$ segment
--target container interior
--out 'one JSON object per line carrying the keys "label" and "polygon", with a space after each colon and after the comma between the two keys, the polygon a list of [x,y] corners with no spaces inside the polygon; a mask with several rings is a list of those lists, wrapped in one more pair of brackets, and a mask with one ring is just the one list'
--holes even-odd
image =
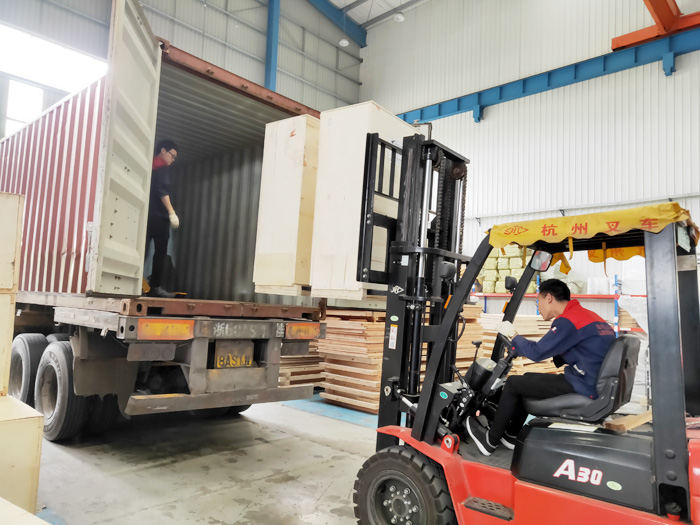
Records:
{"label": "container interior", "polygon": [[[169,253],[173,265],[166,263],[165,285],[171,290],[185,292],[192,299],[245,301],[311,305],[311,299],[255,294],[252,277],[254,260],[265,124],[290,117],[288,113],[243,95],[213,81],[163,61],[161,73],[156,140],[171,139],[178,145],[178,159],[172,166],[172,204],[180,220],[180,229],[171,230]],[[144,275],[150,274],[151,244],[148,248]]]}

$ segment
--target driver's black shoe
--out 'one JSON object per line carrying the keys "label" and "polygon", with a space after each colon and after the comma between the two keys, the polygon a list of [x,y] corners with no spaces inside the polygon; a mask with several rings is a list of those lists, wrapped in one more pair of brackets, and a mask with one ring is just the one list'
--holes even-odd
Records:
{"label": "driver's black shoe", "polygon": [[489,442],[487,429],[483,427],[472,417],[468,417],[465,423],[467,430],[469,434],[481,453],[486,456],[490,456],[497,448],[497,444],[493,445]]}
{"label": "driver's black shoe", "polygon": [[510,450],[514,450],[515,448],[517,436],[513,436],[511,435],[506,431],[501,438],[500,442],[506,447]]}

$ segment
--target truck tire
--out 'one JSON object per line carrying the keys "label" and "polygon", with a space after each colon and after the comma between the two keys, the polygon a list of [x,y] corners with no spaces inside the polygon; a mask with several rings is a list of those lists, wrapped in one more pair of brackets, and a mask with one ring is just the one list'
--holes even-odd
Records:
{"label": "truck tire", "polygon": [[50,441],[59,441],[69,439],[80,433],[85,424],[89,406],[89,397],[78,396],[74,393],[73,376],[73,354],[70,342],[57,341],[49,344],[42,355],[37,372],[35,387],[35,395],[36,409],[44,415],[44,437]]}
{"label": "truck tire", "polygon": [[63,333],[54,333],[47,336],[46,339],[49,343],[53,342],[62,341],[69,341],[71,337],[67,334]]}
{"label": "truck tire", "polygon": [[118,420],[120,413],[116,394],[108,394],[101,398],[98,395],[90,396],[89,412],[84,430],[85,434],[96,435],[104,433],[110,430]]}
{"label": "truck tire", "polygon": [[442,468],[422,454],[407,446],[396,446],[379,451],[365,462],[359,472],[354,486],[353,501],[355,505],[355,515],[360,525],[385,525],[410,522],[417,524],[432,525],[449,525],[457,522],[451,499]]}
{"label": "truck tire", "polygon": [[41,334],[20,334],[13,340],[11,352],[10,374],[9,381],[9,395],[16,398],[30,406],[34,407],[34,391],[36,374],[42,354],[48,344],[45,336]]}

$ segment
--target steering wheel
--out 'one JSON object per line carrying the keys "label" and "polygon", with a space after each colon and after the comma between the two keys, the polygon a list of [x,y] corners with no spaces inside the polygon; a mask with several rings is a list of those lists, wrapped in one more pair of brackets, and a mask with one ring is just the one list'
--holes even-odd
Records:
{"label": "steering wheel", "polygon": [[508,363],[512,362],[517,355],[513,349],[513,343],[511,339],[498,332],[494,347],[495,352],[497,349],[496,355],[505,356],[505,358]]}

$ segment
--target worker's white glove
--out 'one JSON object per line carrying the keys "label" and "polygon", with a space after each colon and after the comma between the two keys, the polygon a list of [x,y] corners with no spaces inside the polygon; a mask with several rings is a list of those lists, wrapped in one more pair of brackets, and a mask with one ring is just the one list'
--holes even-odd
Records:
{"label": "worker's white glove", "polygon": [[518,333],[511,322],[507,321],[503,321],[498,325],[497,332],[503,335],[507,338],[511,340],[515,337]]}
{"label": "worker's white glove", "polygon": [[180,224],[179,219],[175,212],[173,210],[173,212],[169,214],[169,217],[170,223],[173,229],[177,229],[178,228]]}

